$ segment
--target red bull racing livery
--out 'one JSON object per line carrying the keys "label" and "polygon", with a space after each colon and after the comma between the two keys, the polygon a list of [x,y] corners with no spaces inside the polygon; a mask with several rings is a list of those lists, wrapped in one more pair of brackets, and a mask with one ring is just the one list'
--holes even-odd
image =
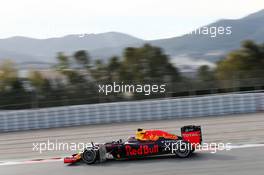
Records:
{"label": "red bull racing livery", "polygon": [[80,153],[64,158],[64,163],[75,163],[81,161],[88,164],[92,164],[98,162],[103,162],[109,159],[123,160],[155,156],[168,155],[175,155],[181,158],[186,158],[190,156],[195,150],[196,146],[200,145],[202,141],[202,135],[200,126],[189,125],[181,128],[181,136],[174,135],[160,130],[148,130],[138,129],[135,137],[130,137],[125,141],[120,140],[116,141],[109,142],[101,144],[96,143],[92,143]]}

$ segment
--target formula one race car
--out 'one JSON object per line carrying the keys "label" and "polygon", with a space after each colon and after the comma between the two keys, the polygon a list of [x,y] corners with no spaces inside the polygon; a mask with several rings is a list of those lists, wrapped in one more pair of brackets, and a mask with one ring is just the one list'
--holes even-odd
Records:
{"label": "formula one race car", "polygon": [[109,159],[123,160],[130,159],[142,158],[146,157],[166,155],[175,155],[181,158],[186,158],[190,156],[194,151],[196,147],[200,145],[202,141],[202,135],[200,126],[189,125],[181,128],[181,136],[174,135],[160,130],[147,130],[139,129],[135,137],[131,137],[124,141],[121,140],[109,142],[101,144],[92,143],[80,153],[72,155],[72,157],[68,157],[64,158],[64,163],[74,163],[82,161],[88,164],[92,164],[96,162],[103,162]]}

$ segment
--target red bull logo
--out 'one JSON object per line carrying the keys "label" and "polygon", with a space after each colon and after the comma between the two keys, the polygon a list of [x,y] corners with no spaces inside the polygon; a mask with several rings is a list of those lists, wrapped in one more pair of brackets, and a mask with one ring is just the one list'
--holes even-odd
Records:
{"label": "red bull logo", "polygon": [[133,148],[129,145],[127,145],[125,146],[126,152],[126,156],[135,156],[148,155],[158,153],[158,147],[159,149],[158,145],[153,145],[155,146],[151,147],[148,145],[140,145],[139,148]]}

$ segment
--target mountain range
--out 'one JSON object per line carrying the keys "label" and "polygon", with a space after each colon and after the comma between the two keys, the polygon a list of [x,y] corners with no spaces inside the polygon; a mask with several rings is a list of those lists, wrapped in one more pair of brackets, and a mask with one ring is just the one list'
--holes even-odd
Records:
{"label": "mountain range", "polygon": [[228,35],[217,35],[215,38],[209,35],[199,34],[187,34],[177,37],[155,40],[144,40],[127,34],[116,32],[111,32],[96,34],[74,35],[69,35],[62,37],[43,39],[39,39],[17,36],[4,39],[0,39],[0,59],[12,59],[21,65],[36,64],[54,64],[56,60],[55,57],[57,52],[63,52],[70,54],[78,50],[87,50],[93,59],[106,59],[112,56],[116,55],[118,56],[122,54],[122,50],[127,47],[137,47],[147,43],[163,48],[165,53],[169,55],[177,62],[177,59],[184,58],[199,60],[206,60],[210,62],[214,62],[222,58],[226,53],[239,47],[242,40],[250,39],[260,43],[264,41],[264,9],[262,10],[239,19],[225,19],[200,27],[212,27],[231,26],[232,34]]}

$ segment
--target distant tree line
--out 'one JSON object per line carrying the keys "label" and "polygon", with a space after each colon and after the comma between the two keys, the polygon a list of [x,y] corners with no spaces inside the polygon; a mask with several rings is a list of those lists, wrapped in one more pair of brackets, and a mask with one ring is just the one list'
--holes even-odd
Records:
{"label": "distant tree line", "polygon": [[[151,98],[174,97],[185,95],[193,95],[246,90],[263,89],[264,83],[264,44],[258,44],[252,41],[244,41],[239,49],[231,52],[224,58],[216,64],[216,67],[202,66],[198,69],[194,76],[187,76],[171,63],[168,55],[164,54],[163,49],[147,44],[139,48],[129,47],[124,50],[121,57],[114,56],[105,62],[101,60],[92,60],[87,51],[83,50],[76,51],[73,55],[67,55],[62,52],[57,54],[57,64],[48,71],[31,70],[26,77],[19,77],[15,63],[8,60],[1,62],[0,67],[0,109],[17,109],[47,107],[107,102],[127,100],[134,100]],[[129,98],[123,94],[111,94],[108,96],[103,95],[98,92],[98,83],[111,83],[113,82],[136,83],[162,83],[167,85],[167,93],[161,94],[155,94],[147,96],[143,94],[133,94]]]}

